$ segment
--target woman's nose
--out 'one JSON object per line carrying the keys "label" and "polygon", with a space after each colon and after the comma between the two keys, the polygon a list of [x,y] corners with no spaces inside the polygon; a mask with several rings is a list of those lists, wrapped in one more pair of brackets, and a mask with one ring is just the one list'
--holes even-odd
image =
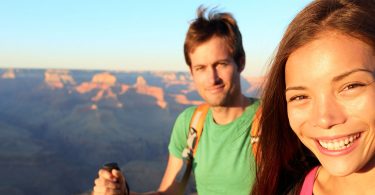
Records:
{"label": "woman's nose", "polygon": [[346,117],[343,106],[339,104],[335,98],[331,96],[325,96],[323,95],[318,98],[315,101],[313,105],[314,106],[312,110],[313,110],[311,114],[311,124],[315,127],[319,127],[323,129],[331,129],[333,126],[344,123],[346,121]]}

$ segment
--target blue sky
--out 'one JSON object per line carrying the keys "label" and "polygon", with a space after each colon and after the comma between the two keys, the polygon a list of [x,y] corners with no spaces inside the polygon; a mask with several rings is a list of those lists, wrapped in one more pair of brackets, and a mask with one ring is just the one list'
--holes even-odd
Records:
{"label": "blue sky", "polygon": [[0,2],[0,67],[5,68],[11,67],[20,68],[46,68],[132,70],[159,70],[186,71],[182,47],[185,35],[190,21],[195,18],[196,8],[201,4],[212,7],[217,6],[219,10],[231,12],[237,20],[242,33],[247,59],[246,67],[244,74],[254,76],[264,75],[265,67],[270,59],[287,25],[299,10],[300,10],[312,0],[267,0],[219,1],[207,0],[203,1],[189,0],[163,0],[157,1],[151,0],[6,0]]}

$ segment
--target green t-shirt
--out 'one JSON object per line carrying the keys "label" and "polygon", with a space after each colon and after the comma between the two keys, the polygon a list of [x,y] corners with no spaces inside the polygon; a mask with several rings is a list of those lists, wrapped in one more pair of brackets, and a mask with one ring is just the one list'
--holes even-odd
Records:
{"label": "green t-shirt", "polygon": [[[255,179],[255,162],[250,143],[250,128],[251,122],[259,105],[258,100],[246,108],[245,112],[233,122],[225,125],[219,125],[214,122],[211,110],[208,111],[205,121],[203,130],[196,154],[193,164],[193,169],[195,177],[197,190],[199,195],[249,195],[251,191],[252,185]],[[186,109],[178,116],[173,129],[169,146],[169,150],[170,154],[178,158],[182,159],[182,152],[186,145],[186,141],[191,118],[196,107],[194,106]]]}

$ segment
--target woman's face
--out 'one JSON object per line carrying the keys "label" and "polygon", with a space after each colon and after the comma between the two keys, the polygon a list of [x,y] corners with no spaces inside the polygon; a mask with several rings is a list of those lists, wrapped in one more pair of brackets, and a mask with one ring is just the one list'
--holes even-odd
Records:
{"label": "woman's face", "polygon": [[286,96],[289,121],[293,130],[302,142],[314,153],[321,163],[330,174],[338,176],[345,176],[352,173],[364,171],[375,164],[374,154],[375,150],[375,52],[369,45],[355,38],[336,32],[327,32],[322,34],[316,39],[293,52],[288,59],[285,67]]}

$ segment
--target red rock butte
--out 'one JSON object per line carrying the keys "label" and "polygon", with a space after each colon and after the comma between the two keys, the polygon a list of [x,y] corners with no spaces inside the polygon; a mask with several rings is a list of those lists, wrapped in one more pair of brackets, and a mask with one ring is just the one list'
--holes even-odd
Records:
{"label": "red rock butte", "polygon": [[46,70],[44,74],[45,79],[44,80],[46,84],[50,87],[54,89],[58,88],[63,88],[65,84],[68,84],[75,85],[75,81],[74,80],[70,74],[69,70]]}
{"label": "red rock butte", "polygon": [[2,79],[15,79],[16,76],[13,69],[9,69],[5,71],[1,76]]}
{"label": "red rock butte", "polygon": [[162,88],[153,86],[148,86],[146,81],[142,76],[138,76],[137,79],[136,83],[134,84],[134,88],[135,88],[137,93],[151,96],[156,98],[158,106],[164,109],[167,105],[167,103],[164,99],[164,92]]}
{"label": "red rock butte", "polygon": [[103,72],[105,73],[100,73],[93,76],[92,81],[92,83],[94,83],[99,85],[114,86],[116,83],[117,78],[113,75],[107,72]]}

